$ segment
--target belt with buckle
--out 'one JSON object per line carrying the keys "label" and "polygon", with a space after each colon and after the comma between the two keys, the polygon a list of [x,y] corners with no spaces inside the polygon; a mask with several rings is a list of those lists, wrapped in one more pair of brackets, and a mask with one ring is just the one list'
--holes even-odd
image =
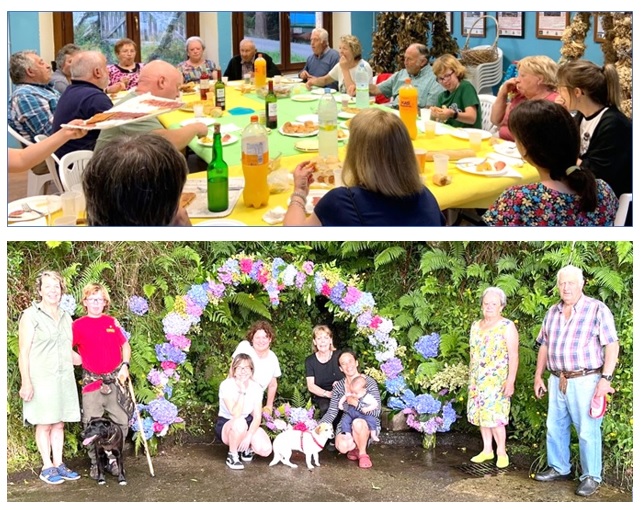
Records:
{"label": "belt with buckle", "polygon": [[603,367],[601,367],[594,369],[584,369],[576,371],[559,371],[551,370],[550,373],[555,376],[559,378],[559,390],[564,394],[566,394],[567,384],[567,379],[571,379],[601,372]]}

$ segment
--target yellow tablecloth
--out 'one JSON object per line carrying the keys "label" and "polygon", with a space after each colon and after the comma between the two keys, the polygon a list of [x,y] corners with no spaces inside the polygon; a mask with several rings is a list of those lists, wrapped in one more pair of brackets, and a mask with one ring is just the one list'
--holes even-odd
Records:
{"label": "yellow tablecloth", "polygon": [[[427,162],[423,176],[427,186],[434,195],[442,209],[459,208],[488,207],[500,194],[506,188],[516,184],[536,182],[539,178],[536,170],[528,164],[516,169],[522,174],[523,178],[489,177],[468,174],[457,169],[454,161],[449,161],[449,174],[452,178],[452,184],[441,187],[434,185],[431,180],[433,173],[433,162]],[[284,193],[271,195],[267,206],[261,209],[246,208],[241,197],[227,219],[236,220],[248,225],[263,226],[268,225],[261,217],[270,209],[280,206],[286,208],[292,190]],[[292,171],[298,163],[314,158],[317,153],[299,153],[293,148],[298,139],[283,136],[276,130],[272,130],[270,137],[271,157],[277,152],[282,152],[281,167]],[[430,150],[465,149],[469,148],[469,142],[447,134],[428,139],[420,132],[412,145]],[[248,108],[258,112],[264,109],[264,100],[253,94],[242,95],[231,82],[226,89],[227,110],[237,107]],[[279,99],[279,124],[294,120],[296,116],[313,113],[318,102],[296,102],[289,99]],[[240,161],[240,142],[224,147],[224,156],[229,165],[230,178],[243,176]],[[192,113],[178,110],[158,117],[165,127],[172,128],[179,127],[180,122],[194,117]],[[250,114],[234,116],[226,112],[217,120],[222,124],[232,123],[242,128],[249,123]],[[195,139],[189,146],[208,163],[211,157],[211,149],[200,146]],[[494,150],[486,140],[477,156],[482,156]],[[189,179],[202,179],[206,177],[205,172],[190,174]],[[186,103],[199,99],[197,94],[183,96]],[[197,224],[207,220],[208,218],[191,217],[192,224]],[[345,156],[345,146],[341,144],[339,150],[340,160]]]}

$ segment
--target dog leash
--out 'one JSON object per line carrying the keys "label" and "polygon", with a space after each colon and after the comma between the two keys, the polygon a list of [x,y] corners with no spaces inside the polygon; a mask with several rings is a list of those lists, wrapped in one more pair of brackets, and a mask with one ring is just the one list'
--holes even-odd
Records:
{"label": "dog leash", "polygon": [[300,442],[301,451],[304,451],[304,447],[303,442],[304,434],[306,433],[310,435],[313,441],[320,449],[324,449],[324,445],[320,444],[313,435],[310,431],[301,431]]}

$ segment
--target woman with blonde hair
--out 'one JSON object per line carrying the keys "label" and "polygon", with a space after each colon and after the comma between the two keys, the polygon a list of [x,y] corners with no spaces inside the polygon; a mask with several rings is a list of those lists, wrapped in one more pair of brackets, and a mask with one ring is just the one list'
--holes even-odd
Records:
{"label": "woman with blonde hair", "polygon": [[446,90],[439,95],[437,101],[438,106],[431,107],[432,114],[437,121],[443,122],[454,127],[471,127],[480,129],[482,125],[480,102],[474,86],[466,78],[466,68],[452,55],[446,54],[437,58],[432,66],[436,79]]}
{"label": "woman with blonde hair", "polygon": [[505,140],[514,141],[514,137],[509,130],[508,125],[509,114],[517,105],[526,100],[542,99],[557,102],[560,95],[556,92],[556,74],[558,66],[550,57],[540,56],[529,56],[522,59],[517,63],[518,75],[504,82],[498,92],[496,100],[492,106],[490,119],[493,124],[499,127],[499,137]]}
{"label": "woman with blonde hair", "polygon": [[558,88],[563,106],[569,110],[577,110],[575,119],[579,127],[581,140],[580,159],[597,177],[606,181],[617,195],[632,192],[632,159],[633,155],[632,122],[620,110],[621,97],[618,72],[613,64],[607,64],[601,67],[587,60],[574,60],[561,65],[558,71]]}
{"label": "woman with blonde hair", "polygon": [[284,225],[333,226],[444,226],[445,220],[435,198],[423,183],[409,134],[399,117],[389,112],[377,109],[364,109],[351,120],[351,133],[342,170],[342,180],[346,185],[332,189],[321,198],[310,217],[306,218],[305,205],[309,189],[309,181],[315,168],[308,160],[300,164],[294,171],[294,190],[284,221]]}
{"label": "woman with blonde hair", "polygon": [[352,35],[345,35],[340,38],[340,44],[338,49],[340,57],[339,62],[325,76],[309,78],[306,85],[309,90],[314,86],[323,87],[338,81],[339,87],[339,91],[355,97],[356,91],[356,73],[361,63],[368,73],[368,83],[372,83],[373,73],[371,66],[366,60],[362,59],[362,47],[358,38]]}

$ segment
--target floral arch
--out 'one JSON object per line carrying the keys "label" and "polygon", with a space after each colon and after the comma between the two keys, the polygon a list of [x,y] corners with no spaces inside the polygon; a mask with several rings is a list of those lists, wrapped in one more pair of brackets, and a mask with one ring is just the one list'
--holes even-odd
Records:
{"label": "floral arch", "polygon": [[[438,431],[447,431],[457,417],[450,402],[443,403],[429,393],[417,395],[408,387],[404,365],[396,355],[398,343],[394,336],[393,321],[379,315],[372,295],[359,289],[356,277],[345,278],[337,268],[326,265],[317,265],[310,261],[289,264],[279,257],[270,260],[241,254],[228,259],[215,270],[216,277],[201,284],[193,284],[185,295],[175,297],[173,308],[162,319],[165,341],[154,346],[159,365],[148,372],[147,378],[156,397],[145,405],[139,404],[146,439],[167,434],[173,424],[182,422],[177,406],[171,402],[174,385],[180,380],[181,366],[186,360],[191,344],[190,331],[200,323],[204,310],[209,306],[216,306],[225,298],[233,295],[240,284],[258,284],[268,295],[271,306],[279,307],[281,292],[296,291],[309,303],[314,296],[325,296],[332,304],[331,308],[336,317],[354,322],[358,333],[367,338],[380,365],[379,369],[371,369],[368,373],[384,386],[389,397],[388,406],[407,415],[407,424],[426,434],[433,434]],[[440,336],[434,333],[421,337],[414,345],[417,352],[427,359],[438,356]],[[134,314],[143,315],[148,311],[147,301],[138,295],[129,299],[129,308]],[[139,434],[137,420],[133,418],[131,422],[132,429]]]}

